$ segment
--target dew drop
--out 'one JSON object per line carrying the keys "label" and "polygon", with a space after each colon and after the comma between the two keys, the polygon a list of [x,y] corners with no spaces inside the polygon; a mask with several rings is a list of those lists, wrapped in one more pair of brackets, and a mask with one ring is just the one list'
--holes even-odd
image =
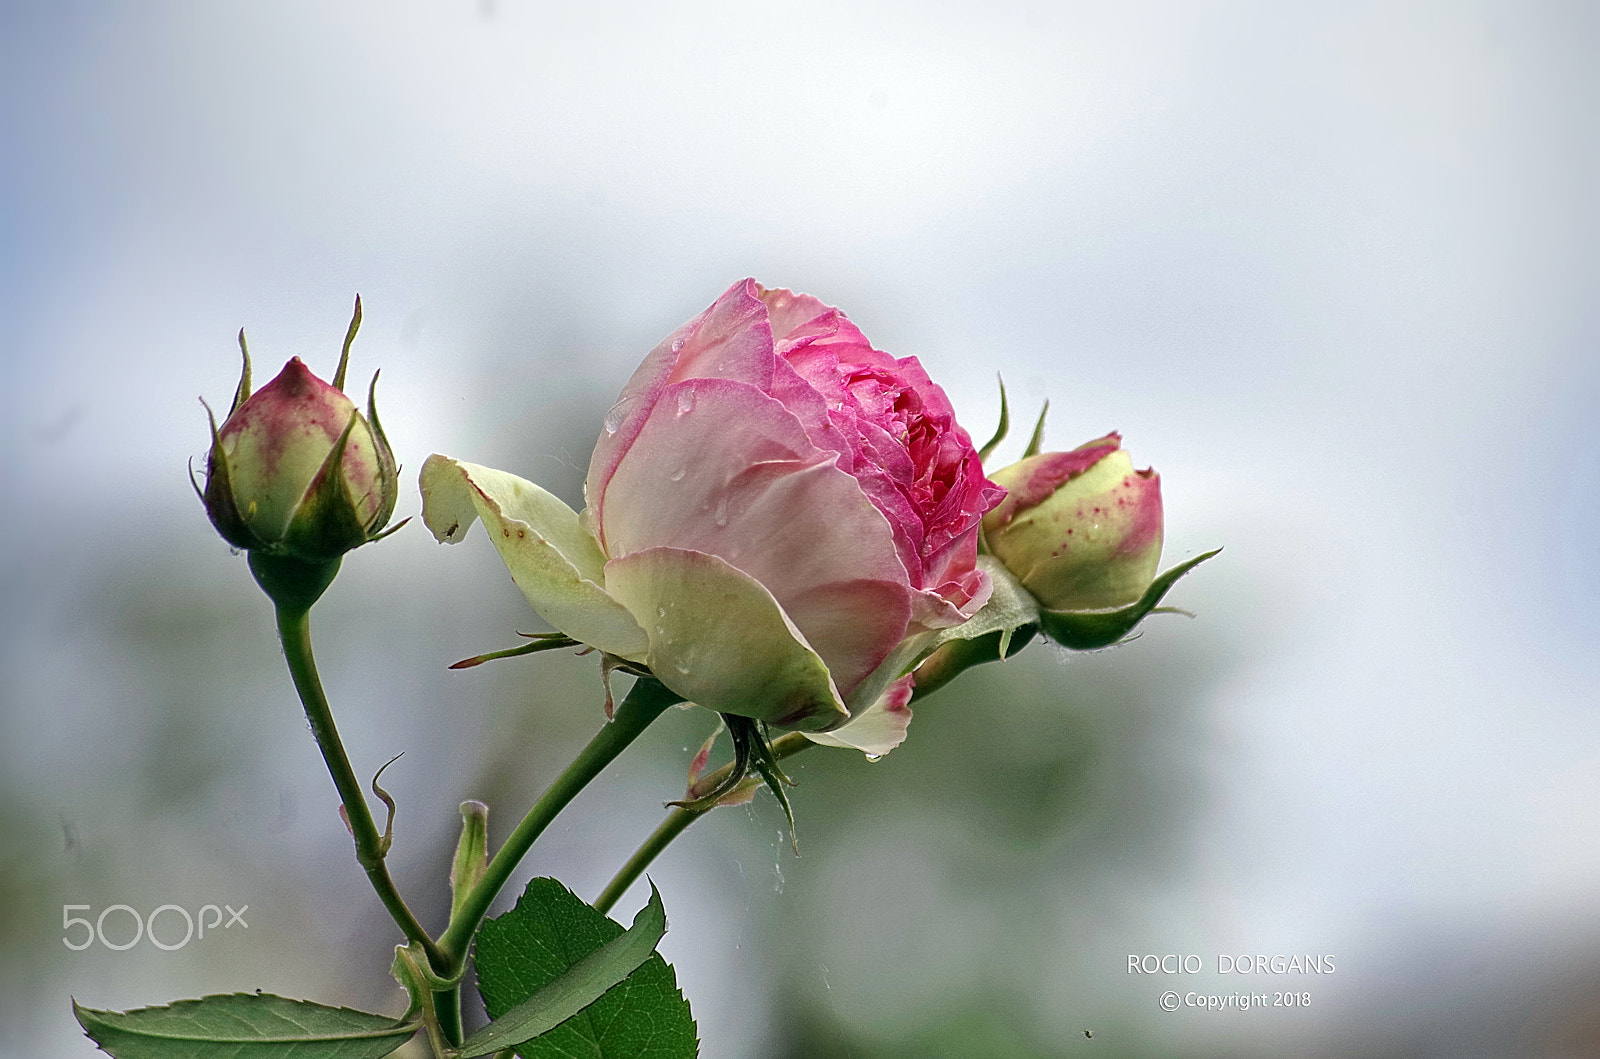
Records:
{"label": "dew drop", "polygon": [[691,667],[686,661],[678,660],[673,663],[673,668],[681,675],[688,675]]}
{"label": "dew drop", "polygon": [[728,520],[728,502],[726,497],[719,499],[714,517],[715,523],[718,527],[726,527]]}
{"label": "dew drop", "polygon": [[607,435],[614,435],[620,427],[627,416],[633,402],[632,397],[624,397],[616,402],[607,413],[603,421],[604,430]]}
{"label": "dew drop", "polygon": [[696,400],[696,391],[691,387],[685,387],[678,392],[677,399],[677,412],[680,416],[693,410]]}
{"label": "dew drop", "polygon": [[657,612],[658,618],[664,619],[667,615],[666,607],[662,606],[657,608]]}
{"label": "dew drop", "polygon": [[865,760],[870,763],[876,763],[882,759],[883,755],[871,754],[865,754]]}
{"label": "dew drop", "polygon": [[676,353],[680,352],[684,344],[684,340],[681,338],[672,340],[670,347],[671,352]]}
{"label": "dew drop", "polygon": [[685,477],[686,471],[684,468],[680,468],[669,475],[669,480],[673,482],[681,481]]}

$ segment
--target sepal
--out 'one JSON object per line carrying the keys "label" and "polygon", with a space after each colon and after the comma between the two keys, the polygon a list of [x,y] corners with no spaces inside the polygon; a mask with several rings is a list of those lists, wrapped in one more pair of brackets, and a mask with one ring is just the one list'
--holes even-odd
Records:
{"label": "sepal", "polygon": [[241,351],[243,363],[240,380],[236,388],[229,414],[231,415],[251,396],[252,388],[251,365],[246,341],[244,328],[240,328],[238,335],[238,341]]}
{"label": "sepal", "polygon": [[996,431],[986,443],[977,450],[980,460],[987,461],[994,450],[1005,438],[1009,434],[1010,421],[1009,410],[1006,391],[1002,377],[997,376],[1000,395],[1000,405],[998,421]]}
{"label": "sepal", "polygon": [[[210,406],[202,398],[201,403],[206,408],[211,438],[211,445],[207,459],[207,479],[203,491],[194,480],[192,464],[190,470],[191,479],[214,527],[227,543],[237,548],[251,550],[265,546],[266,542],[252,532],[243,517],[234,498],[227,454],[222,444],[216,420]],[[240,384],[240,393],[248,388],[248,368]]]}
{"label": "sepal", "polygon": [[1218,554],[1221,549],[1216,549],[1195,557],[1170,569],[1153,580],[1148,589],[1136,603],[1119,609],[1104,611],[1066,612],[1041,609],[1039,613],[1040,626],[1045,635],[1060,645],[1076,650],[1092,650],[1113,645],[1124,639],[1144,617],[1153,611],[1167,592],[1184,575],[1206,560]]}
{"label": "sepal", "polygon": [[[714,781],[715,773],[702,779],[712,751],[723,727],[720,723],[707,739],[691,761],[688,771],[685,798],[681,805],[691,805],[720,786]],[[715,805],[730,806],[746,804],[753,800],[756,789],[760,784],[746,777],[716,801]]]}
{"label": "sepal", "polygon": [[[374,442],[375,453],[382,469],[380,473],[386,481],[397,481],[399,469],[376,409],[376,385],[381,371],[375,371],[369,385],[367,422]],[[392,516],[397,503],[399,492],[398,487],[383,491],[378,512],[371,524],[375,530],[385,526]],[[368,538],[370,542],[399,528],[398,526]]]}
{"label": "sepal", "polygon": [[[304,497],[298,506],[283,538],[274,550],[309,560],[334,558],[366,542],[369,536],[368,525],[360,518],[343,470],[344,459],[352,433],[360,420],[359,412],[352,410],[350,417]],[[392,498],[387,505],[389,512],[394,508]],[[373,523],[380,527],[386,518]]]}

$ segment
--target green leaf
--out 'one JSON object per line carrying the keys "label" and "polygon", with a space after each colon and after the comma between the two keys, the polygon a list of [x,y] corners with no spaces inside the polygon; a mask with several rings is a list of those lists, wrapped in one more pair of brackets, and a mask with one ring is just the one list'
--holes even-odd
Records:
{"label": "green leaf", "polygon": [[343,1008],[336,1008],[259,993],[237,993],[176,1002],[168,1006],[115,1012],[86,1009],[73,1002],[75,1016],[89,1037],[116,1059],[319,1059],[377,1059],[395,1050],[416,1032],[420,1024]]}
{"label": "green leaf", "polygon": [[1082,612],[1065,612],[1041,610],[1039,616],[1040,625],[1047,636],[1062,646],[1078,650],[1088,650],[1111,646],[1124,638],[1147,615],[1153,610],[1178,579],[1203,562],[1219,553],[1220,548],[1195,557],[1170,569],[1155,579],[1139,601],[1127,607],[1110,611]]}
{"label": "green leaf", "polygon": [[[491,1019],[499,1020],[542,991],[616,939],[625,937],[622,926],[592,908],[554,879],[533,878],[512,911],[484,923],[477,937],[476,962],[480,992]],[[698,1054],[697,1030],[688,1004],[679,991],[673,969],[654,952],[623,981],[549,1031],[517,1047],[517,1054],[529,1059],[691,1059]],[[653,891],[651,903],[636,918],[632,934],[661,914],[659,898]],[[463,1055],[480,1054],[463,1048]]]}
{"label": "green leaf", "polygon": [[463,1059],[484,1055],[524,1043],[551,1030],[589,1006],[648,960],[666,929],[666,919],[660,898],[652,883],[652,896],[630,929],[582,958],[557,978],[471,1036],[458,1051]]}

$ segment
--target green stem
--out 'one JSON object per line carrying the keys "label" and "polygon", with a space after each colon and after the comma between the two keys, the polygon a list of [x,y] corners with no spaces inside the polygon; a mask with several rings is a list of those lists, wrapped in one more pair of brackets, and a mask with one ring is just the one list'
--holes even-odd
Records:
{"label": "green stem", "polygon": [[408,939],[420,944],[437,970],[448,962],[402,898],[388,872],[382,840],[339,735],[315,665],[310,636],[309,608],[278,606],[277,623],[286,660],[317,743],[341,799],[355,842],[357,859],[391,917]]}
{"label": "green stem", "polygon": [[432,993],[435,1016],[440,1032],[446,1043],[452,1046],[459,1046],[464,1039],[460,987],[459,983],[449,988]]}
{"label": "green stem", "polygon": [[[699,810],[683,807],[674,808],[616,874],[592,904],[601,913],[608,912],[622,895],[643,873],[650,863],[693,823],[717,806],[713,805]],[[782,760],[816,744],[799,732],[790,732],[771,743],[775,759]],[[935,691],[959,672],[959,668],[924,686],[919,668],[917,685],[911,701],[916,701]],[[731,772],[734,766],[729,764],[701,779],[703,789],[714,790]],[[1021,648],[1033,636],[1032,630],[1016,640],[1008,651],[1008,656]],[[988,648],[998,659],[998,633],[994,645]]]}
{"label": "green stem", "polygon": [[621,868],[593,903],[594,908],[603,913],[608,912],[622,895],[640,876],[652,861],[685,830],[709,809],[698,812],[680,807],[672,809],[665,819]]}
{"label": "green stem", "polygon": [[561,810],[667,708],[683,700],[652,678],[639,678],[613,716],[533,806],[489,862],[483,874],[464,899],[439,942],[452,975],[461,965],[473,936],[492,902],[536,839]]}
{"label": "green stem", "polygon": [[[675,808],[620,869],[593,903],[593,907],[603,913],[607,912],[626,891],[643,873],[650,863],[688,827],[716,806],[712,805],[698,811],[683,807]],[[794,755],[811,746],[817,745],[800,733],[790,732],[771,743],[774,756],[780,760]],[[705,789],[713,789],[733,770],[731,763],[701,780]]]}

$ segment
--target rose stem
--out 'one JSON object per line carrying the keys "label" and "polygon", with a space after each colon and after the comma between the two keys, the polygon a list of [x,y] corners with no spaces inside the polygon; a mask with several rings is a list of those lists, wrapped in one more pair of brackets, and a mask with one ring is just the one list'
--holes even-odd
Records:
{"label": "rose stem", "polygon": [[447,958],[451,973],[461,965],[472,937],[494,899],[538,836],[562,809],[668,707],[683,700],[652,678],[639,678],[609,721],[541,796],[490,861],[479,881],[470,891],[438,943]]}
{"label": "rose stem", "polygon": [[[674,808],[617,873],[593,903],[593,907],[602,913],[607,912],[659,854],[693,823],[712,809],[714,805],[698,811],[681,807]],[[798,732],[790,732],[771,743],[775,758],[781,760],[816,744]],[[733,769],[730,763],[702,780],[707,788],[713,789]]]}
{"label": "rose stem", "polygon": [[277,607],[277,622],[285,657],[316,741],[339,794],[356,847],[356,857],[393,920],[409,940],[420,944],[438,972],[447,964],[444,955],[423,928],[398,891],[387,869],[382,840],[340,737],[316,667],[311,644],[309,608]]}

